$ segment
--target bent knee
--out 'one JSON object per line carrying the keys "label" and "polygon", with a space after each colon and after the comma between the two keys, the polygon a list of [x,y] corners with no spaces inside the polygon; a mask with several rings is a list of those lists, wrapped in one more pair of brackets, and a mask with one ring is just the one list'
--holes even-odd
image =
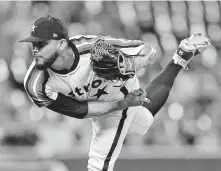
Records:
{"label": "bent knee", "polygon": [[152,125],[154,120],[153,116],[149,110],[142,106],[138,106],[137,108],[136,106],[135,114],[132,122],[131,125],[129,132],[130,133],[138,135],[142,135],[146,134],[146,133],[149,129],[151,125]]}

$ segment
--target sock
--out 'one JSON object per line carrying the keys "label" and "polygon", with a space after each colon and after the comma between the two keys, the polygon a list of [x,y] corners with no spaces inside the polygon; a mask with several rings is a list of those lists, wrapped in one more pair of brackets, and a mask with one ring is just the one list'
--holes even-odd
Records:
{"label": "sock", "polygon": [[143,106],[147,108],[152,114],[154,116],[155,116],[165,103],[169,95],[170,91],[177,76],[179,72],[182,68],[180,65],[174,64],[173,60],[172,60],[147,86],[145,89],[147,93],[147,98],[151,99],[150,100],[150,103],[144,103]]}

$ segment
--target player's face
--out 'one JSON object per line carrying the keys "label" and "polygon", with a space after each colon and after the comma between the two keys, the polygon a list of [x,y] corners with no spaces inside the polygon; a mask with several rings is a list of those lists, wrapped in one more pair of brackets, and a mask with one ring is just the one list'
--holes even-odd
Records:
{"label": "player's face", "polygon": [[40,69],[45,69],[50,68],[57,58],[59,54],[58,53],[57,44],[59,43],[55,40],[50,40],[46,42],[38,42],[32,43],[32,51],[34,59],[36,63],[36,66]]}

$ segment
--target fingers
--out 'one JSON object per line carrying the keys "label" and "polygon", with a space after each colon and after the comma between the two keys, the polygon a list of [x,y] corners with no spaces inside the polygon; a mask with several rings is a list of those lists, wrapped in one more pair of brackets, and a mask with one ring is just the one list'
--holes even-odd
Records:
{"label": "fingers", "polygon": [[146,97],[147,95],[147,94],[146,90],[140,89],[142,92],[142,96]]}
{"label": "fingers", "polygon": [[135,92],[140,96],[146,96],[147,95],[146,91],[140,88],[133,91]]}
{"label": "fingers", "polygon": [[133,91],[137,94],[135,95],[141,96],[143,94],[143,90],[141,89],[137,89]]}
{"label": "fingers", "polygon": [[144,98],[144,102],[150,103],[150,99],[146,98]]}
{"label": "fingers", "polygon": [[128,107],[135,106],[139,106],[144,104],[142,103],[150,103],[150,98],[149,100],[146,96],[146,91],[141,89],[138,89],[134,90],[135,91],[129,93],[125,98],[125,101],[127,101]]}
{"label": "fingers", "polygon": [[133,92],[136,93],[137,96],[140,96],[140,99],[143,105],[143,102],[145,102],[149,103],[150,101],[151,100],[146,97],[147,95],[146,91],[140,88],[138,89],[137,89]]}

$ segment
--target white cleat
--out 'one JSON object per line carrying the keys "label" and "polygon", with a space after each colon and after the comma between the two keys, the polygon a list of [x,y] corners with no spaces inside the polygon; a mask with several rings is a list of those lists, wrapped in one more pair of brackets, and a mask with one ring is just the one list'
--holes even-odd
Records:
{"label": "white cleat", "polygon": [[183,67],[185,70],[189,70],[188,69],[187,65],[192,58],[197,55],[203,51],[210,45],[211,45],[211,40],[205,34],[201,33],[197,33],[185,39],[181,41],[181,42],[173,57],[173,59],[174,63],[179,65]]}

